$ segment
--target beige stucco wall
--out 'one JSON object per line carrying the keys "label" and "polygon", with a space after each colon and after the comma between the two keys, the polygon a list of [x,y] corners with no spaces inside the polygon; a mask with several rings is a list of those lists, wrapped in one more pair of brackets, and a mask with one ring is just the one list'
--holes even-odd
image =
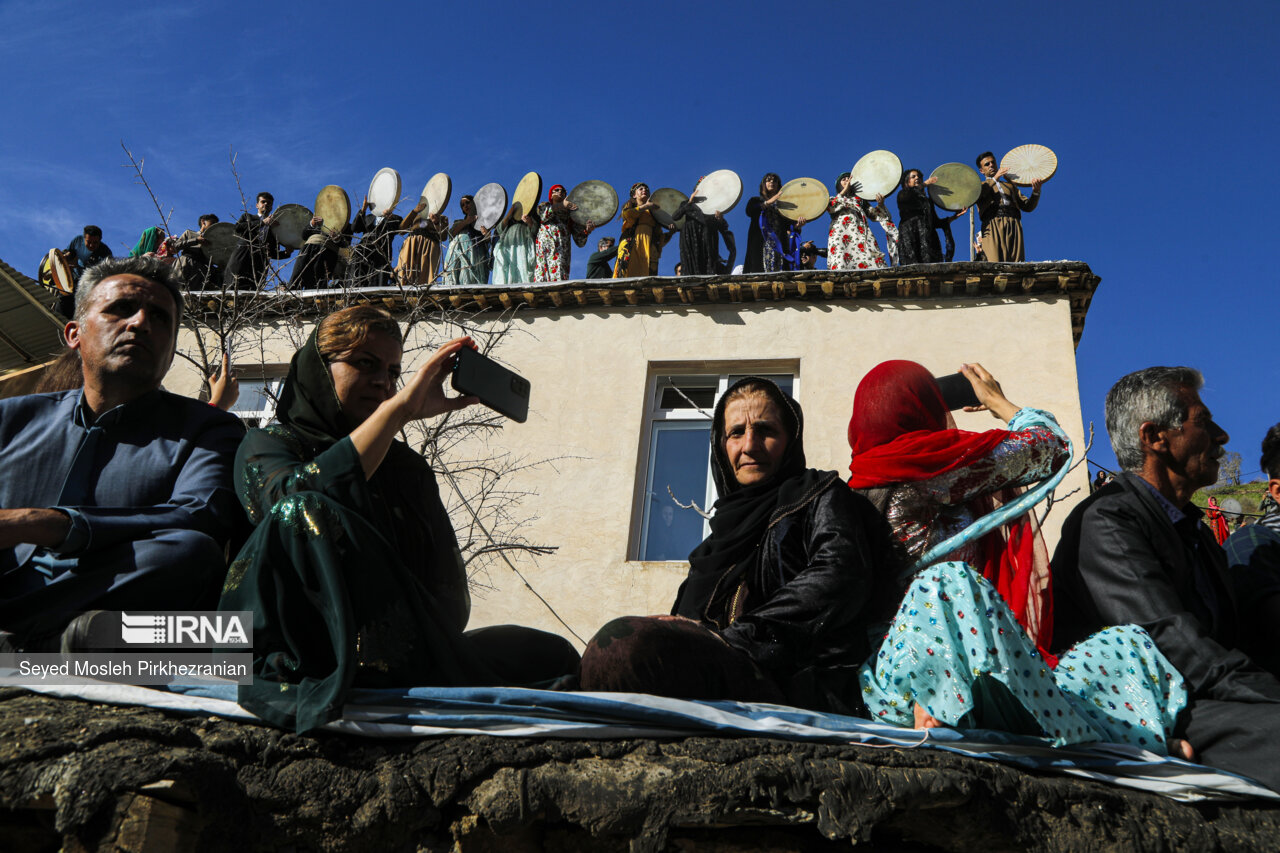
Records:
{"label": "beige stucco wall", "polygon": [[[642,477],[647,441],[642,432],[649,379],[655,366],[738,363],[737,373],[766,361],[798,364],[799,400],[806,415],[806,451],[810,466],[843,471],[848,462],[846,428],[856,383],[872,366],[890,357],[917,360],[937,375],[954,372],[963,361],[980,361],[999,379],[1012,402],[1053,411],[1080,451],[1084,445],[1067,299],[1054,297],[943,299],[925,302],[775,302],[525,311],[514,316],[515,332],[506,338],[496,355],[532,383],[530,417],[525,425],[511,423],[494,439],[532,459],[558,459],[555,465],[513,475],[511,486],[536,492],[529,513],[539,517],[525,533],[530,541],[559,546],[555,554],[517,564],[532,585],[582,637],[615,615],[667,612],[685,569],[685,564],[630,562],[638,478]],[[471,626],[514,622],[566,633],[542,603],[504,566],[484,580],[498,589],[476,593]],[[1087,469],[1081,465],[1058,490],[1080,492],[1056,506],[1045,529],[1051,550],[1069,507],[1087,493]],[[305,326],[269,336],[265,360],[288,361],[292,339],[308,330]],[[172,390],[191,392],[197,379],[194,371],[178,366],[166,383]],[[985,429],[997,426],[990,415],[959,413],[955,416],[961,428]]]}

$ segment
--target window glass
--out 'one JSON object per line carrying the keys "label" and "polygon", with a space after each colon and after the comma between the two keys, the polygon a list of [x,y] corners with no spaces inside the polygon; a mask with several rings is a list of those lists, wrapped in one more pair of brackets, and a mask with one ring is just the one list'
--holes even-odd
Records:
{"label": "window glass", "polygon": [[649,451],[650,469],[645,500],[641,554],[642,560],[684,560],[704,536],[704,519],[690,504],[706,507],[709,472],[708,460],[710,433],[710,421],[679,421],[654,424]]}
{"label": "window glass", "polygon": [[713,408],[716,400],[719,383],[719,376],[693,376],[668,375],[658,377],[656,408],[661,410],[704,409],[709,413]]}
{"label": "window glass", "polygon": [[283,381],[281,378],[252,379],[242,377],[239,381],[239,396],[229,411],[242,419],[248,428],[257,428],[273,422],[278,394]]}

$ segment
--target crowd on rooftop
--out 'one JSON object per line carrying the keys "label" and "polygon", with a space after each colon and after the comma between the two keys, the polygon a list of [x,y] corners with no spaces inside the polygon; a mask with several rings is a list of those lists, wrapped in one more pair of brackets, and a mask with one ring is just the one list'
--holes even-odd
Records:
{"label": "crowd on rooftop", "polygon": [[[233,242],[215,249],[210,228],[221,223],[216,213],[199,216],[197,227],[172,236],[157,225],[144,229],[130,255],[156,257],[174,266],[186,290],[307,290],[331,287],[417,287],[442,282],[457,285],[551,282],[569,279],[573,246],[584,247],[597,224],[581,217],[563,185],[555,184],[532,210],[522,211],[514,204],[493,225],[482,224],[475,196],[465,194],[458,200],[459,219],[428,211],[425,197],[403,217],[389,207],[378,211],[367,196],[348,222],[327,224],[318,214],[301,225],[301,242],[286,279],[271,264],[292,257],[295,249],[281,243],[273,194],[263,191],[255,197],[254,211],[243,211],[234,224]],[[829,219],[825,245],[801,238],[806,221],[779,202],[785,184],[777,173],[766,173],[745,205],[747,236],[741,263],[737,263],[737,242],[725,211],[704,211],[694,197],[664,212],[644,181],[632,185],[622,209],[619,235],[599,238],[587,265],[586,278],[631,278],[657,275],[664,247],[679,234],[677,275],[722,275],[812,269],[821,255],[832,270],[877,269],[888,265],[951,262],[956,249],[950,223],[969,208],[941,213],[927,190],[937,179],[907,168],[897,188],[897,222],[879,194],[872,206],[849,171],[838,175],[826,209]],[[975,203],[982,223],[974,248],[977,258],[990,261],[1025,260],[1021,214],[1035,209],[1040,197],[1040,181],[1033,182],[1029,199],[1010,181],[989,150],[975,159],[983,180]],[[100,227],[88,224],[61,254],[76,281],[94,263],[112,255]],[[73,307],[72,293],[63,293],[62,310],[69,317]],[[54,272],[44,263],[40,279],[52,285]],[[874,221],[884,230],[885,250],[870,225]]]}

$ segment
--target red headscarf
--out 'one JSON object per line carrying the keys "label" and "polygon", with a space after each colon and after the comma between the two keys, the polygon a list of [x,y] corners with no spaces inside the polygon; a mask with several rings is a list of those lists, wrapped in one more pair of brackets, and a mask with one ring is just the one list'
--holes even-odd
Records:
{"label": "red headscarf", "polygon": [[[969,465],[993,452],[1011,433],[1001,429],[978,433],[956,429],[935,379],[927,369],[912,361],[896,360],[881,363],[866,375],[857,388],[848,434],[852,455],[848,485],[856,489],[881,487],[926,480]],[[1052,611],[1047,552],[1032,513],[987,534],[978,543],[982,565],[976,566],[1004,597],[1014,614],[1053,665],[1057,660],[1046,652],[1052,636]],[[1016,497],[1018,489],[1008,488],[970,502],[969,508],[978,518]]]}

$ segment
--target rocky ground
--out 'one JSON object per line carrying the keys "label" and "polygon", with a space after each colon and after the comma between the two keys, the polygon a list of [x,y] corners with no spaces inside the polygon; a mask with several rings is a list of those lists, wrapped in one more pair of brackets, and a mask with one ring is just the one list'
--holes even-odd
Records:
{"label": "rocky ground", "polygon": [[51,698],[8,687],[0,693],[0,849],[7,851],[156,850],[313,851],[705,851],[865,849],[895,851],[1280,850],[1280,807],[1244,804],[1192,805],[1089,781],[1027,773],[1001,764],[933,751],[796,743],[760,738],[689,738],[596,741],[459,737],[390,742],[332,735],[298,736],[261,726]]}

